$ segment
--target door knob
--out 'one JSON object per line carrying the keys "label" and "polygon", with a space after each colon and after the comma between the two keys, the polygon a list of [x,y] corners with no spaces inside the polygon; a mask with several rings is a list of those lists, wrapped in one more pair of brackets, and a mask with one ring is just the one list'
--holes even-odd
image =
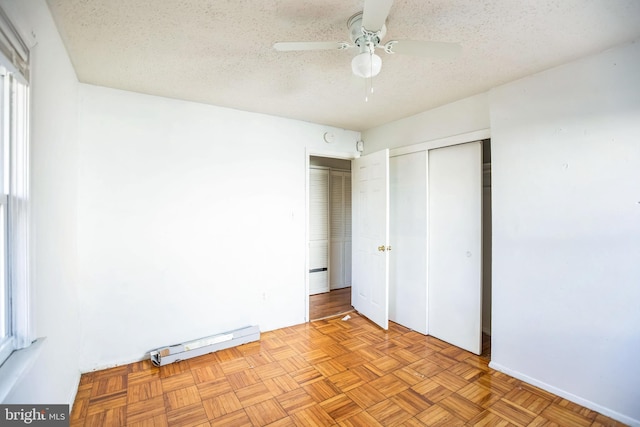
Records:
{"label": "door knob", "polygon": [[380,245],[382,246],[378,246],[378,251],[384,252],[386,249],[384,245]]}

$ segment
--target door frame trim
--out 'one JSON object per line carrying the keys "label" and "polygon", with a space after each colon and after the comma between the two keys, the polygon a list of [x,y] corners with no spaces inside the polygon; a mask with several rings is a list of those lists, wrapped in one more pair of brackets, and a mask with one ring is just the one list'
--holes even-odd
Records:
{"label": "door frame trim", "polygon": [[354,152],[346,152],[323,150],[307,147],[305,151],[305,239],[304,244],[305,256],[304,275],[305,279],[304,294],[304,323],[310,322],[309,307],[309,219],[310,215],[309,208],[309,201],[310,167],[310,156],[322,157],[346,160],[352,160],[360,157],[360,153]]}
{"label": "door frame trim", "polygon": [[491,135],[490,128],[480,130],[432,140],[401,147],[395,148],[389,150],[389,157],[393,157],[421,151],[427,151],[433,149],[462,144],[479,140],[490,139]]}

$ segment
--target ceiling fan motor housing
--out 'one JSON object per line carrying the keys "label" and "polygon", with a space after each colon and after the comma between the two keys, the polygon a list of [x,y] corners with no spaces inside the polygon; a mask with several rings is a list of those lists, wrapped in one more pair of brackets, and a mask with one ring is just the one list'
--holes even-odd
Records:
{"label": "ceiling fan motor housing", "polygon": [[378,31],[374,32],[370,31],[362,26],[362,22],[363,12],[358,12],[349,18],[347,22],[347,28],[348,26],[351,41],[357,46],[361,48],[362,53],[362,48],[370,44],[372,44],[374,48],[379,45],[380,41],[385,35],[387,30],[385,25]]}

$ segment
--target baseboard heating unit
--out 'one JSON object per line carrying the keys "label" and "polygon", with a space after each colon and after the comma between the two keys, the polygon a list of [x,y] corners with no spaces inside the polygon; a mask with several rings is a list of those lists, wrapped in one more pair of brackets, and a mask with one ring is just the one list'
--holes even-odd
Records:
{"label": "baseboard heating unit", "polygon": [[260,332],[258,326],[249,326],[228,332],[207,337],[188,342],[160,348],[150,352],[150,358],[152,363],[156,366],[163,366],[175,362],[199,356],[251,342],[260,340]]}

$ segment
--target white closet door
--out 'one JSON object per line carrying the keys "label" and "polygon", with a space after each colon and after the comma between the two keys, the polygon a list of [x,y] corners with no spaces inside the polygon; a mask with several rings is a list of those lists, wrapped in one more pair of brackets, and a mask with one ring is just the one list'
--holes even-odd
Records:
{"label": "white closet door", "polygon": [[340,171],[331,171],[330,188],[330,208],[331,214],[330,225],[330,289],[338,289],[346,287],[350,285],[351,251],[351,203],[350,199],[351,195],[351,185],[350,172]]}
{"label": "white closet door", "polygon": [[481,354],[482,276],[482,150],[480,141],[432,150],[428,151],[428,293],[428,318],[429,334],[476,354]]}
{"label": "white closet door", "polygon": [[309,258],[310,262],[309,269],[309,294],[312,295],[329,291],[328,271],[327,267],[328,263],[328,245],[327,241],[311,241],[309,244]]}
{"label": "white closet door", "polygon": [[321,169],[309,169],[309,216],[309,293],[312,294],[320,293],[329,291],[328,269],[329,265],[328,253],[329,245],[329,171]]}
{"label": "white closet door", "polygon": [[390,190],[390,240],[393,244],[392,250],[389,254],[390,259],[389,290],[389,319],[423,334],[427,334],[427,201],[426,152],[424,151],[389,158]]}
{"label": "white closet door", "polygon": [[321,169],[309,169],[309,209],[310,213],[309,224],[309,241],[328,240],[328,223],[329,215],[328,206],[329,201],[328,197],[329,185],[329,171]]}
{"label": "white closet door", "polygon": [[344,286],[344,222],[344,193],[343,189],[344,181],[342,172],[335,171],[331,171],[330,186],[330,212],[331,210],[330,228],[330,289],[338,289]]}
{"label": "white closet door", "polygon": [[343,239],[344,235],[344,199],[343,201],[344,193],[343,185],[344,186],[343,172],[335,171],[331,171],[330,186],[331,222],[330,234],[332,239]]}

